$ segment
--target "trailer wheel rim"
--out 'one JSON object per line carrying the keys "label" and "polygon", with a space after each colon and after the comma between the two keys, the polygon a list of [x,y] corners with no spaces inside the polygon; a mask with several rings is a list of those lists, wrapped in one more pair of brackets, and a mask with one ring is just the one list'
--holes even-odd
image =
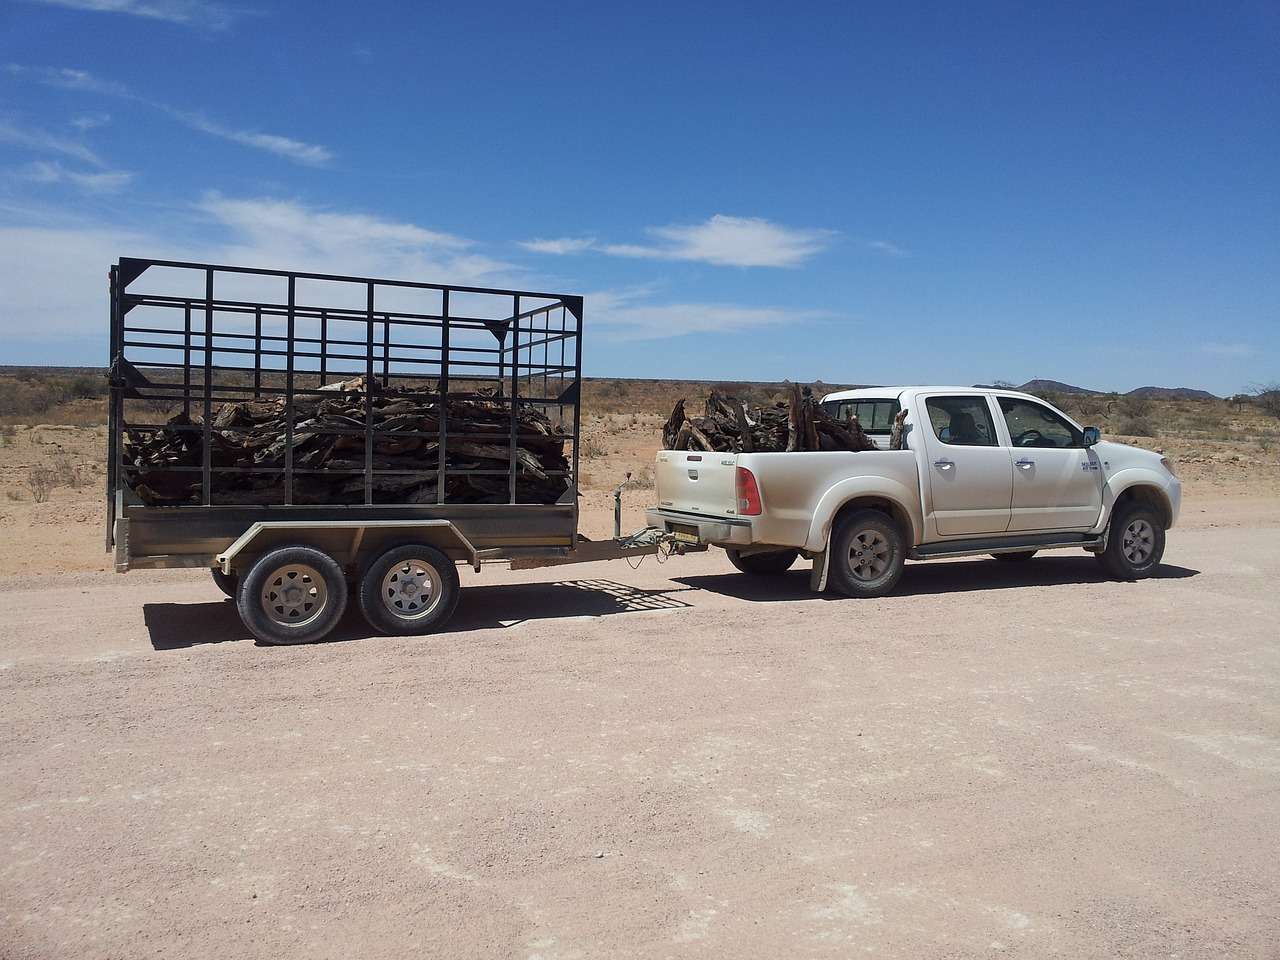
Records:
{"label": "trailer wheel rim", "polygon": [[1122,539],[1122,550],[1129,563],[1135,566],[1141,566],[1147,562],[1154,550],[1154,531],[1150,523],[1144,519],[1139,518],[1134,520],[1125,528]]}
{"label": "trailer wheel rim", "polygon": [[848,562],[851,573],[859,581],[873,581],[882,576],[889,567],[890,559],[890,545],[887,539],[877,531],[869,529],[857,532],[850,542]]}
{"label": "trailer wheel rim", "polygon": [[276,623],[292,627],[304,626],[314,621],[324,613],[327,605],[328,593],[324,578],[315,568],[304,564],[288,564],[277,569],[267,578],[261,592],[261,605],[267,616]]}
{"label": "trailer wheel rim", "polygon": [[396,617],[407,620],[416,620],[427,616],[437,608],[443,595],[443,580],[434,565],[422,559],[414,558],[398,561],[389,567],[383,578],[381,596],[385,607]]}

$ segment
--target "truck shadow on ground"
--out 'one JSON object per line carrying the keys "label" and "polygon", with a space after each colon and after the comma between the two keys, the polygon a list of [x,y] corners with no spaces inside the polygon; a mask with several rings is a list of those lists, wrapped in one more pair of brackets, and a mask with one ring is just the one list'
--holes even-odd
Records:
{"label": "truck shadow on ground", "polygon": [[[459,604],[451,620],[437,634],[510,627],[534,620],[574,617],[597,617],[640,612],[687,608],[692,605],[674,594],[697,590],[692,585],[661,590],[644,590],[606,579],[579,579],[544,583],[469,585],[462,590]],[[153,649],[163,651],[217,643],[252,640],[231,599],[199,603],[153,603],[143,605],[144,621]],[[343,619],[324,643],[367,639],[380,636],[363,621],[353,595]]]}
{"label": "truck shadow on ground", "polygon": [[[1095,559],[1087,557],[1040,557],[1021,563],[995,561],[937,561],[909,563],[900,582],[889,598],[1010,589],[1033,586],[1052,586],[1114,582],[1101,569]],[[819,599],[809,588],[808,566],[796,568],[781,576],[754,577],[736,573],[672,578],[673,582],[740,600],[758,602],[778,602]],[[1150,579],[1182,579],[1199,575],[1199,570],[1163,563]],[[846,598],[829,590],[821,599],[841,600]]]}

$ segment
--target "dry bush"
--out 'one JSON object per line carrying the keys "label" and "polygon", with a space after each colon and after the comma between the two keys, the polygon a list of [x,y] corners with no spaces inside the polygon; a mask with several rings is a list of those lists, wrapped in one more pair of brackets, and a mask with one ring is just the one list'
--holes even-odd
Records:
{"label": "dry bush", "polygon": [[585,438],[581,447],[581,456],[588,460],[608,456],[608,450],[604,444],[593,438]]}
{"label": "dry bush", "polygon": [[1148,418],[1139,416],[1125,416],[1120,419],[1113,428],[1113,432],[1123,435],[1143,437],[1154,437],[1158,435],[1155,427]]}
{"label": "dry bush", "polygon": [[1280,418],[1280,382],[1274,382],[1254,387],[1253,402],[1265,413],[1274,417]]}
{"label": "dry bush", "polygon": [[[1135,420],[1145,420],[1152,413],[1152,401],[1146,397],[1133,395],[1122,397],[1119,404],[1120,410],[1124,417]],[[1141,434],[1145,435],[1155,435],[1153,434]]]}
{"label": "dry bush", "polygon": [[74,489],[81,487],[87,480],[79,465],[66,453],[56,455],[50,466],[54,476],[56,486],[68,486]]}
{"label": "dry bush", "polygon": [[629,486],[635,489],[646,490],[654,489],[655,485],[655,481],[652,468],[646,467],[645,469],[633,475],[629,482]]}
{"label": "dry bush", "polygon": [[53,469],[46,465],[37,465],[30,468],[27,475],[26,483],[34,502],[42,503],[47,501],[56,484],[56,477]]}

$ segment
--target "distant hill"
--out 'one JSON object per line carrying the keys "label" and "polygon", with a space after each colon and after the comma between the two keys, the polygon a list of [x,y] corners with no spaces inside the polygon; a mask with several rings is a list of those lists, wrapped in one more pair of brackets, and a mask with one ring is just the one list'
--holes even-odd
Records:
{"label": "distant hill", "polygon": [[1174,388],[1151,386],[1144,386],[1130,391],[1125,395],[1149,399],[1176,400],[1213,400],[1220,399],[1215,394],[1199,389],[1184,387]]}
{"label": "distant hill", "polygon": [[1048,392],[1062,394],[1097,395],[1102,392],[1077,386],[1059,381],[1048,379],[1033,379],[1023,384],[1016,389],[1022,392],[1031,393]]}

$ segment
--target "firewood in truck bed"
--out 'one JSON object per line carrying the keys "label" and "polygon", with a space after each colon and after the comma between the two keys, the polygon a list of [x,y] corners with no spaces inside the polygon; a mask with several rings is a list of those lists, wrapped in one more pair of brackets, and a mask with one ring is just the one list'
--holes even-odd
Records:
{"label": "firewood in truck bed", "polygon": [[[322,388],[335,396],[295,396],[293,406],[294,424],[291,441],[287,432],[288,411],[284,399],[228,402],[216,409],[211,418],[210,453],[213,468],[260,472],[213,472],[211,502],[229,504],[275,504],[284,502],[284,467],[287,447],[292,446],[293,502],[300,504],[358,504],[364,502],[366,396],[362,377]],[[375,502],[429,503],[438,501],[440,395],[436,390],[416,388],[388,389],[375,384],[372,394],[373,445],[372,488]],[[509,402],[478,391],[461,397],[446,396],[446,464],[448,471],[493,471],[486,475],[452,475],[446,478],[446,503],[501,503],[509,501],[511,418]],[[174,429],[202,425],[202,419],[179,414],[157,429],[126,427],[123,454],[124,476],[130,487],[148,505],[176,505],[202,502],[201,473],[175,469],[202,466],[203,430]],[[533,405],[520,405],[516,427],[516,501],[554,504],[569,487],[566,434]]]}
{"label": "firewood in truck bed", "polygon": [[824,412],[811,390],[792,384],[787,399],[768,406],[750,408],[738,398],[713,390],[707,400],[703,417],[687,416],[684,400],[679,400],[662,430],[664,448],[678,450],[703,450],[717,452],[866,451],[877,449],[853,415],[846,420],[838,420]]}

